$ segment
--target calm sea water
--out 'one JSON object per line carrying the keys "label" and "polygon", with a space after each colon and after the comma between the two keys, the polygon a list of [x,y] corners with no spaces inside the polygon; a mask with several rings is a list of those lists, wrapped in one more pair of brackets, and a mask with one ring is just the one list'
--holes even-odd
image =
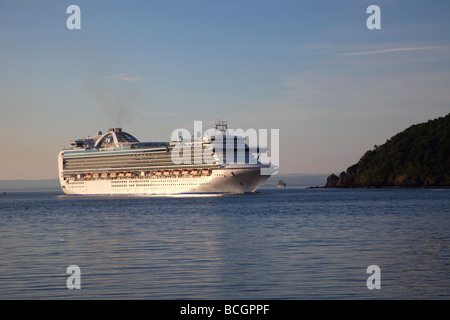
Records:
{"label": "calm sea water", "polygon": [[[450,190],[337,190],[288,188],[284,189],[262,188],[258,194],[202,197],[90,197],[66,196],[59,193],[10,193],[0,196],[0,299],[446,299],[450,298]],[[66,285],[69,265],[78,265],[81,271],[81,290],[69,290]],[[366,282],[369,276],[366,272],[369,265],[379,265],[381,272],[381,289],[368,290]]]}

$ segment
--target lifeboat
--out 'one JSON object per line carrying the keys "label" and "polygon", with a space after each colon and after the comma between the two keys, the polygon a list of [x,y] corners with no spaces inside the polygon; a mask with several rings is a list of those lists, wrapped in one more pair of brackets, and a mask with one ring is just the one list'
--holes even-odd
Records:
{"label": "lifeboat", "polygon": [[191,170],[190,173],[191,175],[195,175],[199,173],[198,170]]}
{"label": "lifeboat", "polygon": [[156,170],[155,175],[159,176],[163,174],[162,173],[161,171],[157,171]]}
{"label": "lifeboat", "polygon": [[112,172],[111,174],[110,172],[110,177],[113,178],[114,178],[118,175],[114,172]]}
{"label": "lifeboat", "polygon": [[94,173],[93,176],[93,178],[98,178],[99,176],[99,174],[98,173]]}
{"label": "lifeboat", "polygon": [[122,172],[117,175],[120,177],[125,177],[125,173],[122,173]]}
{"label": "lifeboat", "polygon": [[126,177],[132,177],[135,175],[131,172],[127,172],[126,175]]}
{"label": "lifeboat", "polygon": [[88,174],[90,173],[86,174],[86,178],[92,178],[92,174]]}
{"label": "lifeboat", "polygon": [[173,173],[175,175],[179,175],[180,173],[180,171],[178,170],[174,170]]}
{"label": "lifeboat", "polygon": [[209,175],[213,172],[212,171],[207,169],[203,169],[202,172],[202,174]]}
{"label": "lifeboat", "polygon": [[170,175],[170,171],[166,171],[168,170],[164,171],[163,173],[165,176],[169,176]]}
{"label": "lifeboat", "polygon": [[189,171],[187,170],[183,170],[182,173],[184,175],[188,175],[189,173]]}
{"label": "lifeboat", "polygon": [[108,177],[108,173],[102,173],[101,176],[103,178],[107,178]]}

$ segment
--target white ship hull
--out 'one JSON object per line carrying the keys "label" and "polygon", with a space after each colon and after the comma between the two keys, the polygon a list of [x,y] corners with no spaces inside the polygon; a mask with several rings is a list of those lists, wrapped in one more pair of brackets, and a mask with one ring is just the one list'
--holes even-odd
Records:
{"label": "white ship hull", "polygon": [[72,195],[162,195],[185,194],[204,194],[251,193],[264,183],[269,176],[267,175],[261,175],[260,167],[249,167],[247,168],[226,168],[213,170],[211,174],[206,176],[180,177],[170,177],[162,176],[149,178],[117,179],[97,179],[81,181],[61,179],[61,186],[64,193]]}
{"label": "white ship hull", "polygon": [[71,148],[62,150],[58,156],[59,179],[63,193],[73,195],[156,195],[230,193],[252,193],[266,181],[270,174],[264,174],[268,166],[259,162],[254,154],[257,150],[248,148],[244,138],[226,134],[221,131],[213,136],[204,138],[200,143],[180,140],[168,143],[162,142],[140,142],[134,137],[118,128],[112,128],[105,134],[98,132],[97,136],[71,141]]}

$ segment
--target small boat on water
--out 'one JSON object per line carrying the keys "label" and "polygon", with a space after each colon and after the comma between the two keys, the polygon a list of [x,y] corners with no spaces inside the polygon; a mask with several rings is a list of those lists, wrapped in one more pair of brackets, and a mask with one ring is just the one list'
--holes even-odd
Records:
{"label": "small boat on water", "polygon": [[286,187],[286,183],[282,180],[279,180],[278,183],[277,187],[280,188],[285,188]]}

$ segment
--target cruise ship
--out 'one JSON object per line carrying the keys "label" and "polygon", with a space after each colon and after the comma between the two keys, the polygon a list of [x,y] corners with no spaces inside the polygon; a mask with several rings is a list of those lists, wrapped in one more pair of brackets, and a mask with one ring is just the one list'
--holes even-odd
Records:
{"label": "cruise ship", "polygon": [[[265,182],[269,175],[261,169],[269,167],[258,160],[261,149],[248,146],[244,137],[227,134],[227,125],[223,120],[216,124],[216,130],[214,135],[202,137],[199,141],[183,141],[181,135],[178,141],[164,142],[142,142],[120,128],[111,128],[104,134],[99,131],[97,135],[82,139],[71,141],[70,147],[59,152],[58,159],[59,179],[63,193],[73,195],[156,195],[203,194],[252,193]],[[180,153],[185,161],[178,161]],[[172,155],[176,152],[176,158]],[[242,151],[241,156],[237,154]]]}

